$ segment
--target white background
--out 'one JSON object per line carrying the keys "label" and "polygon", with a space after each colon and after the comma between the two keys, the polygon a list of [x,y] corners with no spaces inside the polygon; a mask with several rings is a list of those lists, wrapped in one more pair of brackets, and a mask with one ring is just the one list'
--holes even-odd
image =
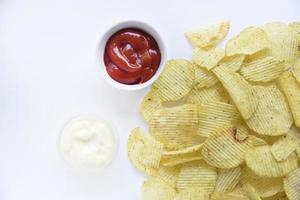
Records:
{"label": "white background", "polygon": [[[127,1],[105,0],[35,0],[20,1],[12,0],[0,0],[0,159],[0,200],[140,200],[140,186],[144,178],[141,174],[135,171],[127,159],[126,142],[130,130],[136,126],[141,125],[142,121],[138,111],[139,104],[147,89],[137,92],[124,92],[111,87],[102,80],[96,60],[96,53],[97,43],[102,32],[116,21],[127,19],[137,19],[150,23],[161,32],[167,47],[169,58],[189,58],[192,50],[183,37],[183,32],[192,27],[205,25],[225,19],[231,20],[231,36],[246,26],[253,25],[259,25],[272,20],[291,21],[300,20],[300,0],[294,0],[260,0],[254,1],[204,0],[147,1],[133,0]],[[72,171],[62,160],[57,149],[57,141],[64,123],[74,116],[88,113],[96,114],[113,122],[118,130],[120,138],[119,150],[116,158],[110,167],[100,174],[85,174]]]}

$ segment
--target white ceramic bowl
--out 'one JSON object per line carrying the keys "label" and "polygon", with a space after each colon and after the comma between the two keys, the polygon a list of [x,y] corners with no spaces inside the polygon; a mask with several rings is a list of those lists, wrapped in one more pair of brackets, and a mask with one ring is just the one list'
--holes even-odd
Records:
{"label": "white ceramic bowl", "polygon": [[[158,78],[161,73],[163,69],[164,63],[166,59],[166,49],[160,34],[151,26],[143,22],[137,21],[124,21],[118,23],[114,25],[105,32],[101,39],[98,47],[97,56],[97,61],[103,77],[108,83],[120,89],[132,91],[142,89],[150,85]],[[125,28],[137,28],[142,30],[146,32],[152,36],[156,41],[159,47],[161,54],[161,61],[159,67],[153,77],[145,83],[132,85],[123,84],[116,81],[110,77],[106,70],[104,59],[105,47],[108,40],[113,34],[120,30]]]}

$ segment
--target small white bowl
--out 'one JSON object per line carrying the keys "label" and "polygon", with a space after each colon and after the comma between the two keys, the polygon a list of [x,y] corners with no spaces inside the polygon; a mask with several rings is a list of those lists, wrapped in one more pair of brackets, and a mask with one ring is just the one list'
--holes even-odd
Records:
{"label": "small white bowl", "polygon": [[[131,21],[126,21],[120,22],[114,25],[105,32],[101,39],[98,47],[97,56],[97,62],[101,65],[99,65],[103,78],[110,84],[120,89],[124,90],[133,91],[142,89],[151,85],[159,76],[163,70],[164,65],[166,58],[166,49],[160,34],[151,26],[143,22],[137,21],[133,21],[129,20]],[[152,78],[151,79],[144,83],[140,84],[129,85],[120,83],[111,78],[107,72],[104,60],[105,47],[108,40],[113,34],[120,30],[125,28],[135,28],[140,29],[146,32],[152,36],[156,41],[159,47],[161,55],[161,61],[159,66],[156,72]]]}

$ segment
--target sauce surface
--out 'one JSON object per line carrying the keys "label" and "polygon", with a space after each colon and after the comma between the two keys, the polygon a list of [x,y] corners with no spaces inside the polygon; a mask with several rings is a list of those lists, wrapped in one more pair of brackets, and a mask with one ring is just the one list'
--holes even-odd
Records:
{"label": "sauce surface", "polygon": [[139,29],[133,28],[127,28],[119,31],[112,35],[109,39],[107,43],[105,48],[104,61],[107,71],[111,78],[121,83],[126,84],[138,84],[143,83],[149,80],[156,72],[160,64],[161,59],[161,55],[160,50],[155,40],[152,36],[145,32]]}

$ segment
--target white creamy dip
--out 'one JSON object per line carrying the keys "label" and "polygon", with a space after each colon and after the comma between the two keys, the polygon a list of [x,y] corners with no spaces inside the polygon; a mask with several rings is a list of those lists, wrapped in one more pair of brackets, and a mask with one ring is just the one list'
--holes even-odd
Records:
{"label": "white creamy dip", "polygon": [[64,128],[60,139],[59,146],[60,151],[64,159],[71,165],[75,167],[95,169],[104,167],[111,162],[116,152],[117,145],[117,141],[114,133],[112,127],[108,123],[93,116],[89,116],[85,117],[82,117],[71,120]]}

